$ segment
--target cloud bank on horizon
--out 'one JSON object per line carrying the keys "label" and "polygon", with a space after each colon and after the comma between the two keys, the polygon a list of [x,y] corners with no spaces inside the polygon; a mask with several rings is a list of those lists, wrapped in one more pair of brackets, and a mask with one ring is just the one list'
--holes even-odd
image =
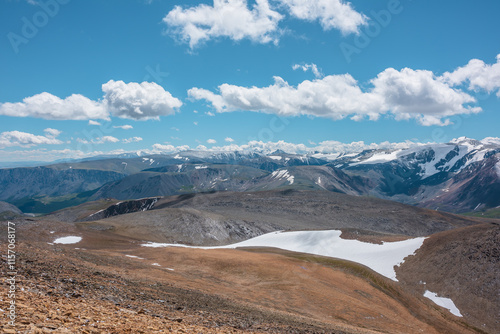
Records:
{"label": "cloud bank on horizon", "polygon": [[[0,150],[0,154],[7,158],[14,157],[20,162],[25,161],[41,161],[50,162],[56,160],[82,159],[104,155],[111,156],[125,154],[132,156],[140,156],[160,154],[175,154],[187,151],[196,151],[216,153],[230,153],[234,152],[249,153],[257,153],[267,155],[280,151],[290,154],[304,154],[326,159],[335,158],[343,154],[356,154],[368,150],[379,150],[396,151],[436,144],[432,142],[422,142],[407,140],[403,142],[394,142],[366,143],[362,141],[347,143],[334,140],[323,141],[317,144],[313,143],[309,145],[286,142],[282,140],[274,142],[266,142],[259,140],[255,140],[242,144],[235,144],[232,138],[226,138],[227,145],[207,147],[201,144],[195,147],[187,145],[177,145],[156,143],[152,145],[150,149],[132,150],[126,150],[122,148],[106,152],[94,149],[90,150],[84,149],[109,142],[116,143],[127,143],[143,141],[141,137],[133,137],[120,140],[112,136],[104,136],[91,141],[76,139],[79,143],[83,145],[82,149],[71,149],[55,150],[39,149],[10,151]],[[5,137],[18,136],[18,143],[14,146],[30,147],[38,145],[42,140],[46,144],[59,144],[58,140],[50,137],[46,130],[46,136],[38,136],[25,133],[7,134],[0,134],[0,144]],[[486,137],[479,141],[481,145],[500,145],[500,137]],[[452,144],[459,144],[468,138],[463,137],[451,140]],[[213,138],[205,141],[210,144],[217,144]]]}

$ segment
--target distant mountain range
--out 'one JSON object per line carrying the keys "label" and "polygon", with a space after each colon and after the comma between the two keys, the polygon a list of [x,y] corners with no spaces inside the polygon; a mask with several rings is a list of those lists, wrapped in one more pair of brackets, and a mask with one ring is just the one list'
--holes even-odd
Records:
{"label": "distant mountain range", "polygon": [[128,199],[211,191],[258,191],[280,189],[318,190],[377,197],[428,208],[460,213],[493,209],[500,206],[500,138],[489,138],[479,141],[463,137],[449,143],[420,145],[409,148],[368,150],[352,153],[338,153],[306,152],[302,154],[293,154],[278,150],[270,153],[230,151],[185,151],[172,154],[139,156],[130,154],[54,164],[41,167],[33,167],[0,169],[0,200],[16,205],[24,212],[48,212],[87,201],[105,198]]}

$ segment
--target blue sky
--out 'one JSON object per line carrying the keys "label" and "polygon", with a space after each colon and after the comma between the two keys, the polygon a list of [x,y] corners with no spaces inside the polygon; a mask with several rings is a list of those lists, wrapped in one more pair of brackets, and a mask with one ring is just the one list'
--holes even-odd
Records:
{"label": "blue sky", "polygon": [[500,2],[491,0],[477,2],[460,0],[427,1],[393,0],[350,1],[324,0],[315,2],[302,0],[165,1],[0,0],[0,161],[34,160],[38,161],[144,149],[153,152],[167,152],[204,145],[207,149],[230,145],[240,149],[252,141],[265,143],[282,141],[295,145],[320,146],[326,142],[398,143],[409,140],[419,142],[443,142],[462,136],[479,139],[499,136],[500,112],[500,19]]}

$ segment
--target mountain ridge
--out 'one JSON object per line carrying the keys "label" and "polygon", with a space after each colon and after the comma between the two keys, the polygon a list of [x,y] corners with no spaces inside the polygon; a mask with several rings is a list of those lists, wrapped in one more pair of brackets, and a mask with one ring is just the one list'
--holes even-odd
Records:
{"label": "mountain ridge", "polygon": [[[500,206],[500,138],[486,138],[480,141],[462,137],[442,144],[409,145],[402,147],[375,149],[364,149],[359,152],[325,152],[287,153],[281,149],[258,152],[248,151],[198,151],[192,150],[160,155],[110,157],[105,159],[89,159],[71,163],[61,163],[41,167],[0,169],[0,185],[4,190],[0,199],[19,206],[26,201],[51,202],[52,197],[65,196],[90,190],[94,193],[82,196],[80,202],[108,198],[123,200],[206,191],[253,191],[279,189],[298,189],[331,191],[363,196],[373,196],[413,205],[459,213],[486,211]],[[40,184],[40,180],[50,185],[45,187]],[[63,197],[59,207],[65,206]],[[78,203],[68,200],[68,205]],[[51,184],[57,179],[58,185]]]}

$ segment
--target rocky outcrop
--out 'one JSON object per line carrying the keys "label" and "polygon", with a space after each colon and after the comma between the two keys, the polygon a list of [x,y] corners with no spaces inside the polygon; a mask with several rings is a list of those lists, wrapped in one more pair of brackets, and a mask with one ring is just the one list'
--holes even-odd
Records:
{"label": "rocky outcrop", "polygon": [[426,290],[434,292],[440,296],[450,298],[463,315],[466,321],[488,333],[500,333],[500,320],[499,316],[500,304],[500,224],[492,223],[473,226],[444,232],[433,235],[426,240],[420,249],[416,251],[415,255],[407,258],[397,271],[398,278],[403,284],[412,286],[420,295]]}
{"label": "rocky outcrop", "polygon": [[21,210],[20,210],[15,206],[11,204],[4,202],[0,201],[0,220],[14,219],[15,218],[22,215],[23,214]]}
{"label": "rocky outcrop", "polygon": [[99,211],[81,220],[82,221],[88,221],[104,219],[113,216],[136,212],[143,211],[151,210],[157,202],[161,197],[154,197],[152,198],[147,198],[135,200],[121,202],[112,205],[105,209]]}

